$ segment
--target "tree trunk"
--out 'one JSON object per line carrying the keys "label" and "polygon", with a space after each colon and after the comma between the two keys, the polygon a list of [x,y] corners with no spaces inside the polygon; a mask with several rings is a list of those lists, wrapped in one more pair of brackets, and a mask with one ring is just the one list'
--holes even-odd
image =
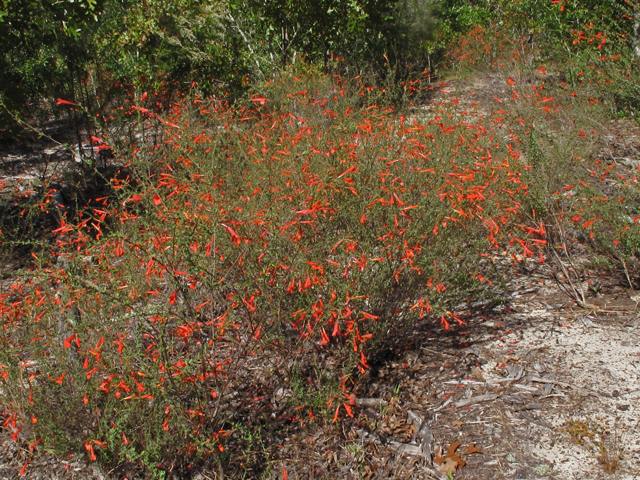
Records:
{"label": "tree trunk", "polygon": [[640,57],[640,7],[637,3],[634,7],[634,22],[633,41],[634,53],[636,57]]}

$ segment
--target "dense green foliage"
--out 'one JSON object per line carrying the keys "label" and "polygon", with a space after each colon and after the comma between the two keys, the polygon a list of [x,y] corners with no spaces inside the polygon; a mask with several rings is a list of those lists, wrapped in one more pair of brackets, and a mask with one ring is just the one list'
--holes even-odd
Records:
{"label": "dense green foliage", "polygon": [[[267,80],[277,71],[296,61],[304,61],[359,74],[372,73],[379,78],[391,77],[395,83],[413,71],[434,74],[451,40],[477,25],[487,25],[490,20],[521,36],[539,36],[546,55],[579,55],[597,43],[598,53],[623,54],[628,69],[632,58],[634,4],[625,0],[551,1],[535,0],[490,2],[486,0],[324,0],[315,2],[296,0],[111,0],[68,2],[29,2],[25,0],[3,0],[0,16],[0,99],[13,114],[35,118],[52,115],[46,103],[58,97],[82,104],[94,118],[97,112],[105,115],[125,90],[184,91],[194,80],[202,91],[241,94],[249,83]],[[622,102],[633,102],[633,85],[626,85],[628,91],[619,94]],[[3,124],[9,124],[5,108]]]}
{"label": "dense green foliage", "polygon": [[27,104],[38,100],[42,94],[48,100],[59,97],[80,103],[94,111],[103,111],[107,104],[122,93],[122,88],[182,89],[196,79],[200,88],[209,89],[214,86],[236,94],[248,80],[269,78],[273,72],[302,57],[305,61],[326,63],[335,55],[346,57],[363,69],[372,61],[382,64],[383,58],[397,35],[393,14],[395,1],[342,2],[338,1],[310,2],[293,1],[273,2],[248,1],[136,0],[110,0],[100,3],[74,3],[72,11],[61,4],[37,3],[15,0],[6,0],[0,25],[0,38],[3,48],[0,58],[0,98],[10,110],[28,113]]}

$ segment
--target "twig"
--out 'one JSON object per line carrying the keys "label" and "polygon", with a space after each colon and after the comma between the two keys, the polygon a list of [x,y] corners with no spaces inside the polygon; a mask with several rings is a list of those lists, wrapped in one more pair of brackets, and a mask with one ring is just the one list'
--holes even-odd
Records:
{"label": "twig", "polygon": [[486,395],[481,395],[461,400],[455,403],[455,407],[460,407],[473,405],[479,403],[491,401],[496,399],[501,395],[495,394],[484,394]]}
{"label": "twig", "polygon": [[44,137],[56,144],[63,147],[72,153],[72,151],[69,147],[68,144],[64,144],[56,140],[49,135],[45,133],[41,130],[32,126],[23,120],[16,114],[9,109],[0,98],[0,105],[13,119],[17,123],[25,128],[34,132],[40,137]]}
{"label": "twig", "polygon": [[448,354],[443,352],[441,352],[431,349],[425,347],[421,347],[421,349],[435,354],[450,357],[455,357],[455,355]]}
{"label": "twig", "polygon": [[633,297],[632,298],[636,303],[636,308],[638,307],[638,303],[640,303],[640,299],[636,299],[636,292],[633,286],[633,284],[630,278],[626,264],[624,258],[620,258],[620,260],[623,266],[627,280],[633,293]]}
{"label": "twig", "polygon": [[[582,306],[586,308],[591,306],[586,301],[585,293],[580,282],[578,285],[581,288],[578,290],[571,280],[571,275],[565,266],[554,248],[552,250],[565,275],[565,277],[573,290],[574,294],[570,295],[565,286],[564,291],[571,297],[571,296]],[[554,215],[554,221],[563,244],[565,248],[564,249],[565,255],[572,268],[577,280],[579,280],[576,267],[568,251],[567,246],[566,236],[561,225],[560,224],[556,215]],[[561,282],[557,283],[561,286]]]}
{"label": "twig", "polygon": [[[565,277],[569,283],[573,291],[573,295],[563,286],[566,293],[570,296],[576,301],[582,305],[586,304],[584,293],[581,287],[580,291],[575,287],[571,279],[571,275],[563,263],[562,260],[554,249],[552,250],[563,272]],[[565,244],[565,253],[568,255],[566,251],[566,241]],[[558,285],[562,285],[559,281]],[[572,267],[575,268],[572,263]],[[556,280],[557,282],[557,275]]]}
{"label": "twig", "polygon": [[447,477],[442,474],[441,474],[436,471],[423,466],[421,468],[423,469],[426,474],[433,478],[437,480],[447,480]]}
{"label": "twig", "polygon": [[438,412],[439,411],[448,405],[452,402],[452,399],[450,398],[448,399],[438,407],[433,409],[432,411],[434,412]]}

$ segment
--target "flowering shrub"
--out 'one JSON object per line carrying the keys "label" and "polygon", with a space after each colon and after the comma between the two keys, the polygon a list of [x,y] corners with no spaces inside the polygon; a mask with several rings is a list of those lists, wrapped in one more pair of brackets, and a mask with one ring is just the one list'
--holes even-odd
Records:
{"label": "flowering shrub", "polygon": [[[207,461],[231,462],[251,431],[304,422],[332,423],[353,415],[356,380],[417,321],[431,322],[446,330],[465,326],[465,319],[451,312],[462,302],[496,296],[504,279],[494,267],[495,257],[506,249],[513,260],[527,258],[543,263],[549,230],[566,221],[605,242],[633,238],[625,220],[597,188],[603,165],[589,159],[595,143],[585,129],[600,106],[562,84],[545,84],[541,70],[530,72],[534,81],[511,77],[504,69],[508,97],[494,99],[495,110],[483,111],[443,92],[442,102],[401,112],[372,101],[382,97],[375,86],[307,72],[288,71],[259,89],[242,105],[194,96],[173,104],[168,113],[158,113],[133,103],[127,109],[139,116],[143,141],[119,160],[120,173],[111,180],[113,195],[94,199],[75,219],[63,218],[57,229],[56,263],[36,263],[29,279],[17,281],[0,297],[3,328],[0,358],[5,425],[18,439],[25,422],[32,423],[31,449],[39,442],[60,452],[85,451],[91,460],[134,465],[157,477]],[[622,189],[629,198],[637,196],[637,179],[630,175]],[[579,111],[583,116],[570,129],[550,131]],[[413,82],[410,87],[417,91],[434,87]],[[634,243],[620,254],[634,255]]]}

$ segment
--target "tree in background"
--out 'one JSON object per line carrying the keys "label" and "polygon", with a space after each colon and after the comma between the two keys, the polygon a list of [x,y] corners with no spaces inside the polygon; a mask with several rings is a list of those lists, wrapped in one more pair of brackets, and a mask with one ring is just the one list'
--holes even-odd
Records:
{"label": "tree in background", "polygon": [[320,0],[315,2],[296,0],[232,0],[229,4],[230,27],[241,37],[246,47],[246,52],[251,58],[249,64],[256,67],[261,76],[273,68],[279,68],[295,62],[300,55],[308,62],[326,64],[332,57],[339,56],[363,70],[370,65],[383,65],[385,55],[394,55],[393,46],[398,30],[395,19],[395,7],[398,0],[364,0],[360,1]]}
{"label": "tree in background", "polygon": [[0,56],[0,101],[5,105],[4,114],[28,116],[35,111],[31,107],[42,97],[51,100],[60,97],[83,105],[93,112],[102,110],[113,96],[122,94],[123,88],[144,85],[158,86],[159,79],[177,82],[188,79],[194,70],[201,72],[200,76],[211,75],[223,78],[235,75],[239,68],[233,69],[233,54],[225,43],[225,26],[222,21],[226,7],[222,0],[199,1],[185,0],[99,0],[83,0],[79,2],[30,2],[26,0],[4,0],[0,16],[0,43],[4,46]]}
{"label": "tree in background", "polygon": [[0,53],[0,100],[6,107],[0,114],[0,120],[6,125],[10,125],[7,109],[11,111],[28,111],[40,94],[54,95],[63,90],[63,79],[68,73],[87,61],[86,51],[83,47],[87,39],[87,33],[95,24],[103,6],[102,1],[86,0],[71,3],[65,2],[33,2],[26,0],[4,0],[0,10],[0,43],[3,47]]}
{"label": "tree in background", "polygon": [[245,85],[268,79],[273,72],[299,60],[327,66],[332,58],[341,57],[344,69],[356,74],[371,73],[397,83],[412,70],[435,72],[441,54],[452,39],[478,25],[501,23],[522,35],[544,34],[549,52],[563,50],[572,54],[586,50],[587,28],[596,29],[606,41],[600,48],[613,53],[638,43],[637,3],[630,0],[521,0],[517,1],[459,0],[83,0],[71,2],[12,0],[0,0],[0,100],[6,107],[0,115],[12,115],[50,117],[52,112],[41,99],[53,100],[59,97],[84,105],[92,114],[106,112],[112,100],[140,89],[152,91],[190,88],[194,80],[204,92],[221,91],[234,95],[241,94]]}

